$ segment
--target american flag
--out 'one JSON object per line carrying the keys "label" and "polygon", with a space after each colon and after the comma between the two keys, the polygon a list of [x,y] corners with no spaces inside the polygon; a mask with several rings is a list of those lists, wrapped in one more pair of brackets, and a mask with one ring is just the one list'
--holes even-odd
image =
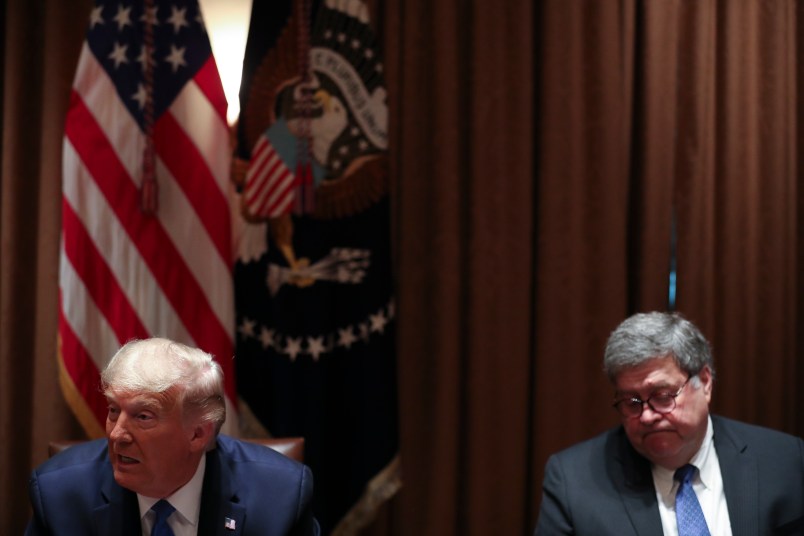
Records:
{"label": "american flag", "polygon": [[[163,336],[200,348],[214,355],[225,372],[228,407],[236,398],[233,368],[233,297],[229,189],[230,150],[225,98],[197,0],[101,0],[92,8],[87,36],[80,56],[65,124],[63,148],[63,223],[60,259],[59,347],[60,379],[65,396],[90,437],[102,435],[107,404],[99,390],[99,372],[118,347],[129,339]],[[144,211],[143,176],[151,176],[157,188],[153,212]],[[150,154],[153,174],[147,173]]]}
{"label": "american flag", "polygon": [[269,136],[269,131],[261,135],[252,152],[252,158],[246,176],[246,182],[243,194],[249,214],[254,217],[265,218],[275,218],[290,212],[294,205],[296,180],[295,175],[291,172],[279,151],[276,150]]}

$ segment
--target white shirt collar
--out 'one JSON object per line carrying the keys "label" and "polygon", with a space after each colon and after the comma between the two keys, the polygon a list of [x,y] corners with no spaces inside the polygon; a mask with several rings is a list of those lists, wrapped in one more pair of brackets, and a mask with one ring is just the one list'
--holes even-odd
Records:
{"label": "white shirt collar", "polygon": [[711,415],[708,419],[707,430],[701,446],[697,453],[693,456],[689,463],[695,466],[699,471],[699,478],[704,487],[708,489],[712,487],[713,472],[715,468],[713,462],[714,458],[713,429]]}
{"label": "white shirt collar", "polygon": [[[707,429],[701,445],[699,449],[688,462],[698,468],[700,481],[706,488],[710,488],[715,468],[713,465],[713,425],[710,415],[707,420]],[[667,469],[656,464],[652,464],[652,471],[655,484],[657,489],[665,500],[667,504],[674,504],[675,498],[675,491],[674,470]]]}
{"label": "white shirt collar", "polygon": [[[200,458],[199,464],[193,477],[183,486],[171,495],[165,498],[176,510],[181,517],[183,523],[188,523],[195,527],[198,525],[200,514],[200,504],[205,470],[206,454]],[[160,498],[153,498],[138,494],[137,495],[140,513],[140,519],[142,520],[152,507]]]}

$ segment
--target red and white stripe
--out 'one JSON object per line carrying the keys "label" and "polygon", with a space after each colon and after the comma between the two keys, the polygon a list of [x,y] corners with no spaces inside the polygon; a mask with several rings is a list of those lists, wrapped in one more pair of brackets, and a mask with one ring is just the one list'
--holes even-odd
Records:
{"label": "red and white stripe", "polygon": [[246,176],[246,182],[243,194],[250,216],[264,218],[276,218],[292,211],[295,194],[295,175],[287,166],[280,155],[274,148],[267,136],[261,135],[252,152],[250,163]]}
{"label": "red and white stripe", "polygon": [[98,389],[99,371],[122,344],[133,338],[164,336],[213,353],[225,372],[228,407],[233,408],[236,397],[233,364],[234,317],[229,193],[229,133],[225,118],[226,103],[216,66],[212,56],[184,88],[168,110],[155,120],[156,175],[159,187],[158,212],[152,217],[139,210],[144,135],[118,96],[107,74],[85,43],[81,54],[66,121],[63,148],[63,222],[60,277],[60,315],[59,320],[61,379],[66,396],[86,430],[93,435],[102,434],[106,403]]}

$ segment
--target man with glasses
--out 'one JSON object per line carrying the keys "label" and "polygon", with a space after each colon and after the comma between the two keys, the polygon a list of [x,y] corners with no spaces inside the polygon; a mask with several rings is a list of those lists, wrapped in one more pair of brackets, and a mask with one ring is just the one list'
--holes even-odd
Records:
{"label": "man with glasses", "polygon": [[787,434],[711,415],[709,409],[715,373],[709,344],[696,326],[677,314],[653,312],[634,315],[621,323],[609,337],[604,356],[604,369],[615,389],[613,405],[621,417],[621,426],[552,456],[546,465],[540,514],[535,533],[546,536],[566,534],[598,536],[657,535],[710,535],[715,536],[804,535],[804,440]]}

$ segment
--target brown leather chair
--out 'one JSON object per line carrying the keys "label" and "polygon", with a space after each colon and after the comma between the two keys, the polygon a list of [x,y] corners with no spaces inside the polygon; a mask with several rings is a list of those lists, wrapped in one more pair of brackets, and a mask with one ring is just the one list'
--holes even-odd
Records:
{"label": "brown leather chair", "polygon": [[[245,441],[262,445],[273,449],[290,458],[300,462],[304,461],[304,437],[285,437],[283,438],[256,438],[242,439]],[[48,446],[48,455],[51,457],[60,452],[73,445],[85,442],[81,440],[58,440],[56,441],[51,441]]]}
{"label": "brown leather chair", "polygon": [[303,463],[304,461],[304,447],[305,441],[303,437],[285,437],[281,438],[251,438],[242,440],[262,445],[273,449],[290,458]]}

